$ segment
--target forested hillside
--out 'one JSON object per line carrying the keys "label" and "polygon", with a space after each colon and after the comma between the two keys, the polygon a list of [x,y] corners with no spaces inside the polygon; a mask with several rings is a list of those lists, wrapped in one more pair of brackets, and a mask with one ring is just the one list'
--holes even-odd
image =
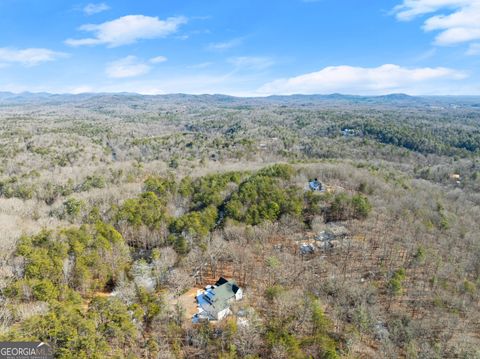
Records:
{"label": "forested hillside", "polygon": [[[15,95],[2,93],[0,101],[0,340],[40,340],[50,343],[59,358],[478,358],[480,345],[480,98],[419,98],[397,95],[372,98],[349,96],[302,96],[241,99],[226,96],[54,95]],[[232,304],[232,315],[222,321],[193,323],[184,300],[189,292],[215,283],[222,276],[236,281],[243,290],[243,299]],[[323,191],[313,191],[308,184],[317,178]]]}

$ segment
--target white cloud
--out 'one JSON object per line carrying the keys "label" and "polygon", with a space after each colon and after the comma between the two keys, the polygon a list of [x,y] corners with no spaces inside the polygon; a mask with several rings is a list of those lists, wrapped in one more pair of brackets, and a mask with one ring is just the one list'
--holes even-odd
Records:
{"label": "white cloud", "polygon": [[147,39],[162,38],[177,32],[179,27],[187,22],[187,18],[183,17],[171,17],[161,21],[158,17],[153,17],[141,15],[128,15],[117,19],[99,24],[87,24],[80,27],[81,30],[93,33],[94,37],[78,39],[68,39],[64,42],[71,46],[94,45],[105,44],[110,47],[115,47],[134,43],[142,39]]}
{"label": "white cloud", "polygon": [[151,66],[142,62],[136,57],[131,55],[124,58],[115,61],[108,64],[106,69],[106,73],[109,77],[114,78],[120,78],[135,77],[143,75],[147,73],[151,70]]}
{"label": "white cloud", "polygon": [[149,60],[151,63],[156,64],[166,62],[168,60],[167,57],[163,56],[156,56],[158,57],[154,57]]}
{"label": "white cloud", "polygon": [[209,44],[207,48],[208,50],[217,51],[224,51],[238,46],[242,44],[243,40],[243,38],[237,38],[223,42],[213,43]]}
{"label": "white cloud", "polygon": [[24,49],[4,48],[0,48],[0,61],[3,65],[7,64],[16,63],[29,67],[39,65],[40,63],[53,61],[63,57],[68,56],[64,53],[58,52],[43,48],[28,48]]}
{"label": "white cloud", "polygon": [[264,85],[257,91],[262,94],[291,94],[300,93],[304,94],[327,93],[333,93],[338,92],[342,93],[371,95],[404,92],[412,94],[427,94],[435,92],[435,82],[442,80],[459,80],[465,78],[466,74],[456,70],[441,67],[433,68],[415,68],[411,69],[389,64],[373,68],[369,68],[346,66],[337,66],[327,67],[319,71],[290,78],[275,80]]}
{"label": "white cloud", "polygon": [[243,56],[241,57],[235,57],[228,59],[228,62],[235,66],[239,70],[264,70],[274,65],[274,62],[271,58],[265,57]]}
{"label": "white cloud", "polygon": [[428,14],[429,17],[425,20],[423,28],[426,31],[439,31],[435,41],[439,45],[453,45],[463,43],[468,43],[476,40],[480,40],[480,0],[404,0],[403,3],[395,7],[393,11],[398,19],[402,21],[408,21],[420,16]]}
{"label": "white cloud", "polygon": [[105,3],[89,3],[83,8],[83,12],[87,15],[89,16],[92,15],[109,10],[111,8]]}
{"label": "white cloud", "polygon": [[[333,83],[317,86],[309,92],[299,90],[299,86],[280,92],[280,84],[276,85],[276,91],[265,86],[261,92],[257,89],[270,78],[257,73],[237,73],[232,71],[227,73],[220,71],[217,66],[207,72],[195,71],[190,72],[186,69],[180,73],[166,72],[158,75],[154,74],[136,78],[119,78],[114,81],[95,76],[88,80],[92,83],[85,83],[83,79],[79,79],[80,83],[61,86],[55,81],[42,81],[36,84],[20,84],[10,83],[0,84],[0,91],[22,92],[23,91],[64,93],[101,92],[133,92],[146,94],[188,93],[193,94],[213,94],[218,93],[239,96],[263,96],[275,93],[281,94],[302,92],[309,93],[328,93],[337,92],[374,95],[401,92],[413,95],[480,95],[480,86],[478,81],[453,81],[464,77],[462,73],[450,69],[452,75],[423,81],[404,81],[401,88],[381,90],[375,87],[374,91],[365,89],[360,81],[356,81],[353,86],[344,82],[337,86]],[[418,78],[431,78],[423,75]]]}

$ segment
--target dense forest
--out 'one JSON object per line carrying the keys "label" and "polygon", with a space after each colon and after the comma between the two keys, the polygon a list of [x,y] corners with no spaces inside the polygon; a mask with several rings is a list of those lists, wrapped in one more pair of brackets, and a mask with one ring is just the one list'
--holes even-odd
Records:
{"label": "dense forest", "polygon": [[[87,95],[69,96],[0,94],[0,340],[39,340],[51,344],[57,358],[480,358],[480,192],[480,100],[471,98],[445,98],[304,96],[241,99],[223,96],[191,96]],[[219,277],[233,278],[244,291],[243,299],[232,304],[232,313],[225,320],[192,322],[187,293],[215,283]],[[323,188],[317,192],[308,185],[316,178]]]}

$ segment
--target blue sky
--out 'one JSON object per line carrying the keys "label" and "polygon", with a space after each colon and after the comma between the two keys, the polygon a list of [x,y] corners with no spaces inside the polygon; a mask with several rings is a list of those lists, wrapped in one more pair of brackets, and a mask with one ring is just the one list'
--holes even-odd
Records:
{"label": "blue sky", "polygon": [[374,1],[343,0],[185,0],[77,2],[55,0],[0,0],[0,91],[44,91],[60,93],[101,92],[135,92],[149,94],[176,93],[222,93],[240,96],[303,93],[344,93],[373,95],[402,92],[416,95],[461,94],[480,94],[480,0],[396,0]]}

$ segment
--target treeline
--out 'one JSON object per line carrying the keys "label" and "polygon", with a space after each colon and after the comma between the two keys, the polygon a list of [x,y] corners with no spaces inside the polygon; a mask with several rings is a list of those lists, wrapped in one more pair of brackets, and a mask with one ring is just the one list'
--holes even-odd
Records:
{"label": "treeline", "polygon": [[[178,183],[172,178],[151,177],[145,181],[144,192],[136,198],[128,199],[118,208],[112,208],[112,220],[117,229],[124,235],[130,245],[147,248],[160,245],[173,245],[178,252],[184,254],[194,243],[202,240],[215,228],[226,222],[235,222],[248,225],[258,225],[266,221],[273,222],[277,221],[283,216],[293,216],[308,225],[313,215],[323,215],[326,221],[340,221],[365,218],[371,210],[371,206],[366,196],[361,193],[314,193],[298,187],[292,180],[297,171],[289,165],[272,165],[253,174],[246,172],[233,172],[211,175],[195,179],[185,177]],[[186,208],[186,212],[179,216],[172,215],[168,210],[169,203]]]}
{"label": "treeline", "polygon": [[451,156],[456,155],[466,155],[469,153],[477,153],[480,148],[480,130],[472,127],[451,126],[445,125],[441,126],[430,123],[421,122],[417,123],[405,122],[395,122],[389,119],[389,121],[371,120],[347,123],[345,123],[340,127],[352,129],[359,135],[371,138],[383,143],[406,148],[410,150],[425,153],[432,153]]}

